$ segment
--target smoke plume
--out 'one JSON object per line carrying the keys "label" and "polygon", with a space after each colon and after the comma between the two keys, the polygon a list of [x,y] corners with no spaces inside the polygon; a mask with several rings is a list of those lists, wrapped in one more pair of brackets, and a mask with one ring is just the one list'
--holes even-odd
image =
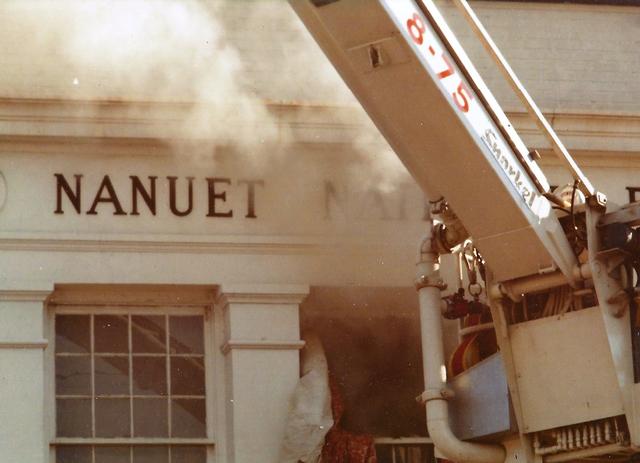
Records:
{"label": "smoke plume", "polygon": [[[184,119],[176,122],[172,135],[176,138],[195,139],[204,138],[215,140],[216,144],[237,146],[244,152],[253,152],[261,146],[279,141],[277,123],[265,106],[244,84],[242,61],[235,48],[226,40],[224,29],[216,14],[215,5],[189,0],[137,0],[117,1],[95,0],[51,0],[33,1],[10,0],[1,5],[7,14],[0,16],[0,40],[8,49],[5,59],[16,74],[27,77],[12,80],[7,96],[85,100],[154,102],[184,104],[190,109],[182,112]],[[149,115],[141,113],[128,115],[142,118]]]}
{"label": "smoke plume", "polygon": [[[186,109],[163,136],[176,146],[175,152],[194,154],[194,149],[185,150],[176,140],[210,140],[195,151],[207,153],[219,146],[230,146],[259,165],[272,166],[275,158],[283,155],[295,140],[265,101],[297,106],[350,106],[355,109],[347,116],[336,115],[333,124],[350,127],[350,144],[357,161],[351,171],[354,183],[389,190],[401,179],[406,181],[406,172],[369,120],[287,3],[282,0],[135,0],[119,1],[97,0],[4,0],[0,17],[0,50],[4,63],[0,84],[0,96],[13,97],[183,104]],[[131,108],[129,118],[145,121],[149,116],[148,110]]]}

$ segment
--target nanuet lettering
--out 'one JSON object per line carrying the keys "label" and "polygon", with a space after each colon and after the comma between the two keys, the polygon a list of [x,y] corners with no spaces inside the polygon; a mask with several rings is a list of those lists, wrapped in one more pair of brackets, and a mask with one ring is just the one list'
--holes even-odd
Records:
{"label": "nanuet lettering", "polygon": [[[257,192],[265,186],[264,179],[233,179],[226,177],[209,177],[203,178],[170,176],[162,177],[129,175],[127,181],[120,183],[113,180],[110,175],[103,175],[99,182],[89,182],[87,177],[80,173],[71,174],[55,173],[55,214],[75,213],[77,215],[95,215],[134,216],[147,215],[156,216],[160,208],[164,207],[166,212],[177,217],[186,217],[194,212],[197,200],[206,202],[205,217],[231,218],[237,215],[231,204],[231,196],[240,195],[240,203],[245,205],[240,212],[244,218],[254,219],[258,217]],[[203,197],[196,197],[196,185],[205,187],[197,190],[203,192]]]}

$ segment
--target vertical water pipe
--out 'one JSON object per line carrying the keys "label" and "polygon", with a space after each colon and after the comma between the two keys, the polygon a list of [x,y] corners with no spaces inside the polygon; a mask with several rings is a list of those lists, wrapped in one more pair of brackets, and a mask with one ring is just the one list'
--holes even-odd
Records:
{"label": "vertical water pipe", "polygon": [[416,286],[418,290],[419,300],[425,391],[421,397],[426,403],[427,428],[434,445],[445,458],[457,463],[503,463],[506,457],[505,449],[499,445],[480,444],[461,441],[453,433],[450,427],[447,400],[453,396],[446,387],[446,374],[441,313],[441,291],[443,285],[439,272],[439,259],[434,243],[433,222],[429,221],[428,232],[420,244],[418,261]]}

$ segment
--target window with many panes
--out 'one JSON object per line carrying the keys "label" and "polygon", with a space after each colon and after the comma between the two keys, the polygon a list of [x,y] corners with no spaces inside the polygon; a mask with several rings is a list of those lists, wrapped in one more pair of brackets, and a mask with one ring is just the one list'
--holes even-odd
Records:
{"label": "window with many panes", "polygon": [[107,313],[104,309],[86,313],[58,313],[55,317],[55,359],[56,463],[206,463],[208,442],[204,314],[145,313],[127,312]]}

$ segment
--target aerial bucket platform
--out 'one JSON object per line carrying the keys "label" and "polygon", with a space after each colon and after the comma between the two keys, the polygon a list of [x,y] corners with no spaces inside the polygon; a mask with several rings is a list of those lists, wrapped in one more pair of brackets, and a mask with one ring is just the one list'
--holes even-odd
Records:
{"label": "aerial bucket platform", "polygon": [[[603,456],[603,460],[640,451],[640,317],[638,312],[640,288],[633,281],[632,268],[640,267],[640,207],[634,205],[605,215],[606,198],[600,197],[577,167],[524,90],[519,95],[551,141],[553,147],[575,179],[574,194],[578,188],[587,196],[587,204],[570,211],[580,216],[585,236],[583,249],[575,250],[552,208],[548,182],[536,162],[536,153],[528,150],[492,96],[431,0],[289,0],[295,11],[430,200],[445,198],[472,238],[493,274],[486,285],[499,352],[448,381],[441,373],[445,362],[441,346],[439,274],[433,247],[422,243],[418,277],[426,390],[422,396],[430,413],[455,431],[428,426],[436,447],[449,459],[460,462],[543,461],[551,463]],[[455,439],[482,440],[491,444],[469,444]],[[452,416],[442,404],[451,403]]]}

